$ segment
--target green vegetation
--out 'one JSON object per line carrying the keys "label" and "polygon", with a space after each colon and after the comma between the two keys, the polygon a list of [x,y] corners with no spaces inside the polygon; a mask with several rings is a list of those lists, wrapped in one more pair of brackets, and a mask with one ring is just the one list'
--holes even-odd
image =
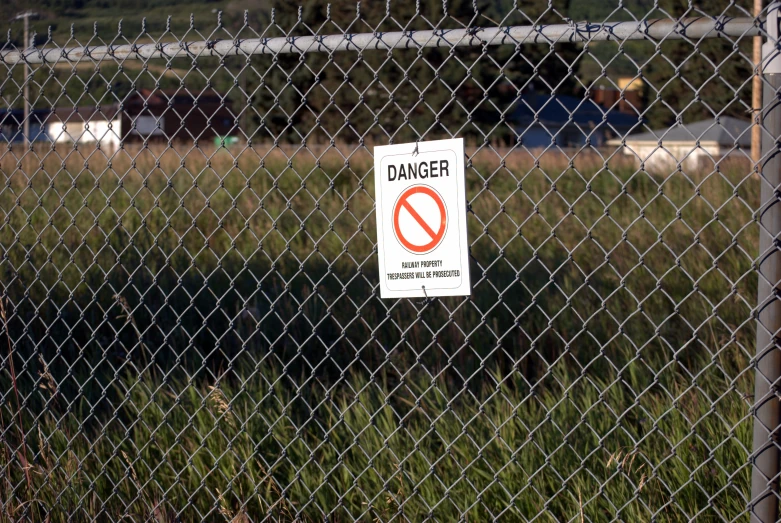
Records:
{"label": "green vegetation", "polygon": [[[748,497],[754,307],[759,183],[747,162],[731,160],[651,174],[623,158],[587,148],[570,158],[556,151],[528,151],[508,118],[528,91],[579,95],[622,76],[641,75],[645,85],[643,115],[649,127],[723,114],[745,117],[751,76],[749,38],[736,44],[725,40],[664,42],[658,49],[648,42],[513,46],[381,52],[156,60],[35,66],[30,87],[35,108],[114,105],[139,89],[214,89],[225,95],[240,122],[238,146],[226,149],[196,140],[174,143],[125,144],[116,152],[78,144],[0,149],[0,281],[2,285],[0,498],[3,520],[65,521],[91,518],[172,521],[272,519],[282,521],[493,520],[621,520],[634,521],[743,520]],[[468,138],[467,197],[473,295],[465,299],[380,300],[377,293],[372,145],[456,135]],[[393,18],[385,18],[385,2],[365,3],[356,22],[354,2],[332,1],[330,21],[324,2],[307,2],[299,24],[297,5],[275,4],[278,27],[270,27],[270,2],[148,2],[130,7],[117,0],[40,3],[37,30],[50,23],[56,45],[186,40],[307,34],[429,28],[410,2],[394,4]],[[561,23],[561,13],[592,21],[706,13],[745,16],[740,5],[710,1],[687,13],[680,2],[637,0],[618,11],[598,3],[523,2],[523,14],[506,2],[481,3],[481,24]],[[0,78],[0,108],[21,107],[22,67]],[[453,1],[441,27],[457,27],[473,18],[472,1]],[[442,17],[440,0],[421,1],[421,9],[431,21]],[[12,45],[18,45],[19,25],[12,25]],[[168,33],[163,12],[175,12]],[[148,20],[141,35],[140,6]],[[220,28],[213,10],[224,10]]]}
{"label": "green vegetation", "polygon": [[737,519],[748,501],[752,378],[748,364],[755,333],[750,314],[756,295],[754,217],[759,187],[747,164],[733,161],[664,173],[641,172],[625,160],[581,153],[572,161],[545,152],[538,163],[526,152],[469,147],[467,189],[474,292],[470,299],[380,300],[377,295],[372,160],[365,147],[348,144],[303,148],[257,143],[247,149],[127,147],[110,156],[90,147],[37,148],[19,161],[20,149],[0,153],[2,280],[8,299],[7,331],[15,369],[3,368],[2,422],[6,439],[0,488],[7,520],[29,513],[36,520],[100,515],[162,521],[234,519],[267,514],[278,520],[377,519],[485,520],[498,515],[512,522],[543,512],[550,521],[576,518],[681,521],[699,514],[706,519]]}
{"label": "green vegetation", "polygon": [[[83,434],[78,421],[91,418],[89,405],[82,401],[63,417],[54,382],[39,392],[54,410],[30,425],[31,482],[29,488],[16,460],[1,486],[6,519],[28,513],[36,520],[65,521],[68,514],[78,519],[99,515],[152,521],[201,520],[247,521],[242,516],[292,522],[300,512],[304,521],[353,521],[423,520],[428,514],[445,521],[467,519],[521,521],[540,515],[546,520],[559,521],[580,518],[649,521],[655,512],[657,521],[685,521],[704,510],[704,520],[733,519],[744,513],[751,473],[746,461],[752,435],[748,407],[733,384],[712,367],[701,376],[708,392],[697,390],[679,374],[670,372],[650,388],[647,364],[661,369],[670,363],[644,357],[614,374],[580,376],[573,370],[555,371],[533,397],[522,374],[495,375],[472,394],[439,379],[409,379],[394,387],[381,378],[370,381],[352,374],[326,388],[302,376],[284,375],[267,362],[234,371],[243,378],[208,387],[189,380],[123,379],[111,387],[126,398],[115,419]],[[724,353],[719,361],[735,364],[734,354]],[[7,453],[0,461],[8,471]],[[12,495],[8,483],[19,485]]]}

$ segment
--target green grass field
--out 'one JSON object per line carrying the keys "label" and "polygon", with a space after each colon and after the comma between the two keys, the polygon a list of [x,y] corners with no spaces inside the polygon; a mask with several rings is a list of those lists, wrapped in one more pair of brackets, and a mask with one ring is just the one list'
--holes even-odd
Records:
{"label": "green grass field", "polygon": [[746,163],[730,161],[693,170],[647,173],[624,159],[581,154],[572,162],[548,153],[537,163],[527,153],[468,148],[467,183],[473,295],[467,299],[380,300],[377,291],[372,160],[368,149],[346,144],[298,150],[255,143],[251,149],[124,149],[110,157],[90,147],[42,149],[17,161],[20,150],[0,152],[0,237],[2,282],[8,299],[2,354],[13,351],[13,376],[7,359],[3,372],[1,495],[4,519],[64,520],[108,517],[158,521],[232,520],[355,520],[523,521],[541,513],[544,520],[744,520],[748,500],[753,378],[749,365],[755,334],[751,311],[756,299],[756,275],[750,270],[758,249],[753,210],[758,206],[759,184]]}

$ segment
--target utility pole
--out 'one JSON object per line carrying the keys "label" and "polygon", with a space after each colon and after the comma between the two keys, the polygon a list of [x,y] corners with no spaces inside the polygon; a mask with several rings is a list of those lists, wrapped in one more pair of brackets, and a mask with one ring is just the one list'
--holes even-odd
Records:
{"label": "utility pole", "polygon": [[[24,75],[23,92],[23,139],[25,148],[29,147],[30,140],[29,123],[29,114],[30,110],[29,103],[29,73],[27,61],[25,59],[23,71]],[[34,18],[39,15],[32,11],[27,11],[17,15],[13,20],[18,20],[22,19],[24,22],[24,52],[32,46],[29,36],[29,20],[32,16]]]}

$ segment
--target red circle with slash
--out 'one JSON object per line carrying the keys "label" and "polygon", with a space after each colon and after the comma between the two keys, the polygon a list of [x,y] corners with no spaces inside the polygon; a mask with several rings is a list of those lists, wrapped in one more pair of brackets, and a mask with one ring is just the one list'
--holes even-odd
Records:
{"label": "red circle with slash", "polygon": [[[443,240],[447,227],[447,212],[444,201],[437,191],[427,185],[415,185],[404,190],[397,200],[393,212],[393,225],[396,238],[404,248],[415,254],[424,254],[436,248]],[[409,238],[411,231],[402,229],[400,222],[400,216],[403,208],[425,233],[429,240],[422,243],[413,241]],[[411,202],[410,197],[414,195],[421,195],[432,200],[435,205],[426,204],[421,206],[422,199],[416,198],[417,202]]]}

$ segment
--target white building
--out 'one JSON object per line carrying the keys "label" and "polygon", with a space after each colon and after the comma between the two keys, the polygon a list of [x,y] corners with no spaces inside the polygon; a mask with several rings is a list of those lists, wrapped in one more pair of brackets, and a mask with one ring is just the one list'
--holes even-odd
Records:
{"label": "white building", "polygon": [[46,133],[51,141],[57,143],[99,143],[101,147],[112,149],[117,148],[122,138],[122,122],[121,115],[116,106],[97,107],[56,108],[46,122]]}
{"label": "white building", "polygon": [[710,164],[732,154],[745,158],[750,157],[751,135],[752,122],[731,117],[720,117],[685,125],[676,124],[662,129],[627,136],[625,140],[615,139],[608,141],[609,146],[622,147],[623,154],[633,157],[639,162],[643,162],[646,169],[673,169],[680,163],[687,168],[693,168],[705,162]]}

